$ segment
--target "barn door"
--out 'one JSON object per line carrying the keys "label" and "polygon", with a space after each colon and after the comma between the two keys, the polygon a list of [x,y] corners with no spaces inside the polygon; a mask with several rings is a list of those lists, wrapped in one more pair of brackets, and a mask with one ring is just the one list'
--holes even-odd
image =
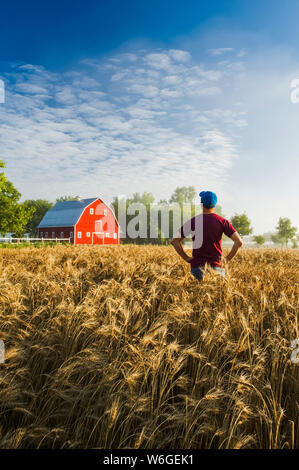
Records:
{"label": "barn door", "polygon": [[102,228],[102,222],[101,220],[97,220],[96,222],[95,220],[95,230],[93,234],[93,239],[92,243],[95,244],[100,244],[100,245],[104,244],[104,234]]}

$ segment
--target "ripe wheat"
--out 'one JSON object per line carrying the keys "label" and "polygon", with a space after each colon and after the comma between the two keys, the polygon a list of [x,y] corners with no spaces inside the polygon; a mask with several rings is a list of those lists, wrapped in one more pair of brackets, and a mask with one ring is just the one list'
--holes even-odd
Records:
{"label": "ripe wheat", "polygon": [[299,337],[298,313],[299,283],[298,272],[299,252],[295,250],[245,249],[230,263],[227,279],[221,279],[214,273],[208,273],[202,283],[190,277],[189,266],[179,260],[171,247],[142,246],[88,247],[59,246],[38,249],[26,248],[18,250],[2,249],[0,255],[0,338],[6,343],[5,362],[0,365],[0,448],[7,448],[249,448],[299,448],[299,365],[291,362],[290,342]]}

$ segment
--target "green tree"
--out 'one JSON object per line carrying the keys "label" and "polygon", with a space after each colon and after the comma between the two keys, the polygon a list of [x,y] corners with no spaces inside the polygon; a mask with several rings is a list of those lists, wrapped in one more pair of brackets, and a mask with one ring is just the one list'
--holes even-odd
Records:
{"label": "green tree", "polygon": [[253,237],[253,239],[257,245],[261,245],[260,246],[264,244],[266,240],[264,236],[260,235],[257,235]]}
{"label": "green tree", "polygon": [[192,186],[188,186],[190,187],[177,187],[173,193],[169,201],[171,203],[177,203],[181,205],[181,204],[188,203],[193,203],[196,196],[196,191],[194,187]]}
{"label": "green tree", "polygon": [[299,236],[297,236],[293,238],[292,241],[292,248],[298,248],[298,246]]}
{"label": "green tree", "polygon": [[30,235],[31,236],[35,236],[37,231],[37,228],[42,219],[48,210],[49,210],[53,207],[53,203],[48,201],[48,200],[39,199],[37,200],[26,200],[24,203],[27,207],[31,208],[31,207],[35,208],[35,212],[34,213],[31,217],[26,226],[26,230]]}
{"label": "green tree", "polygon": [[[1,174],[0,172],[0,192],[3,186],[4,188],[4,185],[6,181],[6,177],[3,171]],[[0,159],[0,168],[4,168],[5,166],[4,161],[3,163]]]}
{"label": "green tree", "polygon": [[[0,175],[0,233],[5,234],[8,232],[13,232],[20,236],[22,236],[25,232],[25,228],[28,221],[32,216],[35,210],[34,208],[29,208],[23,203],[18,203],[21,195],[9,180],[8,181],[3,171]],[[4,163],[0,160],[0,167],[3,168],[5,167]]]}
{"label": "green tree", "polygon": [[272,242],[277,245],[281,245],[280,246],[283,244],[283,240],[277,233],[273,233],[275,234],[272,234],[270,238],[271,238]]}
{"label": "green tree", "polygon": [[251,234],[253,230],[251,226],[251,222],[248,218],[245,212],[242,214],[235,214],[231,219],[231,223],[241,236],[243,236]]}
{"label": "green tree", "polygon": [[168,201],[165,199],[160,199],[158,203],[160,205],[168,205]]}
{"label": "green tree", "polygon": [[60,202],[71,201],[80,199],[80,196],[69,196],[65,195],[67,196],[62,196],[56,199],[56,202]]}
{"label": "green tree", "polygon": [[280,238],[284,240],[286,246],[287,248],[288,242],[288,241],[293,239],[295,236],[297,231],[297,227],[292,227],[290,218],[284,218],[280,217],[277,227],[276,226],[277,233]]}
{"label": "green tree", "polygon": [[129,204],[134,203],[139,203],[143,204],[147,207],[149,207],[151,203],[152,204],[153,204],[155,199],[152,193],[148,192],[144,192],[142,195],[138,193],[134,193],[132,198],[130,198],[127,200]]}

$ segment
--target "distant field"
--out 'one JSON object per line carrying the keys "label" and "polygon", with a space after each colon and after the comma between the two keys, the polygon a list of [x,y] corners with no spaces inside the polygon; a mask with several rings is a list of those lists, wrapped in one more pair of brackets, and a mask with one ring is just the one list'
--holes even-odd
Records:
{"label": "distant field", "polygon": [[299,295],[299,250],[243,249],[231,263],[227,279],[223,280],[209,273],[202,283],[191,278],[188,265],[179,260],[172,247],[126,246],[112,247],[84,247],[65,246],[0,250],[0,339],[4,340],[6,348],[5,362],[0,365],[0,448],[173,448],[299,448],[299,363],[291,362],[290,341],[299,338]]}

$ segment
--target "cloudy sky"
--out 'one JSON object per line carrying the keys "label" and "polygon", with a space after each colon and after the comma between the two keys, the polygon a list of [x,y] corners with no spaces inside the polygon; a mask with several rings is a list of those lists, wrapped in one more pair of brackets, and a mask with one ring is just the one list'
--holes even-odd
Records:
{"label": "cloudy sky", "polygon": [[0,158],[6,162],[6,174],[22,194],[22,200],[41,198],[52,200],[61,195],[102,196],[108,203],[116,195],[130,195],[134,192],[152,191],[157,199],[168,198],[177,186],[193,185],[199,190],[212,190],[216,192],[226,217],[246,210],[257,233],[273,230],[280,216],[289,217],[299,228],[298,195],[299,147],[299,105],[291,101],[291,81],[299,77],[298,29],[296,22],[299,12],[299,2],[289,0],[287,10],[281,2],[257,0],[250,2],[223,1],[210,3],[202,1],[170,2],[111,1],[107,2],[65,0],[58,2],[28,2],[14,1],[2,8],[0,22],[0,76],[5,86],[5,102],[0,104]]}

